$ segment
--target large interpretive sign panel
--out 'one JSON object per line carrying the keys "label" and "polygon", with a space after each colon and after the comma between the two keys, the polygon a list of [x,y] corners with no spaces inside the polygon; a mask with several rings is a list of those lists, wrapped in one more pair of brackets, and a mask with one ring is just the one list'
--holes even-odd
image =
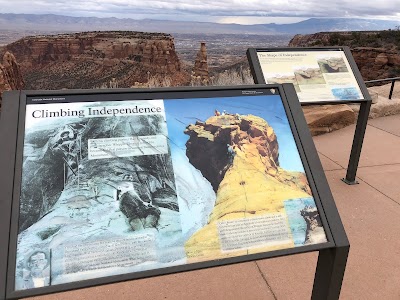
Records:
{"label": "large interpretive sign panel", "polygon": [[21,97],[20,122],[20,140],[18,144],[16,163],[7,282],[11,298],[103,283],[267,257],[333,247],[333,242],[321,200],[307,162],[297,129],[306,123],[295,126],[283,88],[278,85],[224,89],[142,92],[70,94],[34,94]]}
{"label": "large interpretive sign panel", "polygon": [[320,48],[314,49],[310,48],[306,49],[298,48],[272,48],[270,49],[249,49],[255,52],[251,63],[254,71],[259,74],[254,77],[263,77],[264,80],[258,81],[268,83],[292,83],[295,87],[300,102],[308,103],[317,102],[327,102],[358,101],[364,99],[363,93],[352,67],[353,59],[348,53],[341,48]]}

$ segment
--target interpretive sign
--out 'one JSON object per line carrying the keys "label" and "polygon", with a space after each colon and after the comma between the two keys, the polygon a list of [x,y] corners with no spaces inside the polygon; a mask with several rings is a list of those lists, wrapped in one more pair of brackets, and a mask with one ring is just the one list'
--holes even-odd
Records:
{"label": "interpretive sign", "polygon": [[[331,195],[322,199],[326,186],[313,176],[310,164],[316,157],[308,158],[299,128],[306,126],[303,118],[292,112],[299,108],[292,85],[274,85],[227,88],[142,90],[23,92],[6,94],[1,119],[0,140],[18,141],[1,147],[0,187],[3,192],[1,215],[4,225],[0,238],[9,242],[9,251],[1,255],[2,276],[7,274],[6,290],[1,296],[11,299],[111,282],[275,256],[337,247],[332,226],[341,226],[340,219],[338,224],[332,224],[324,208],[324,200],[333,206],[333,215],[337,214]],[[9,151],[17,152],[16,158],[10,163]],[[19,125],[9,123],[12,116],[17,116]]]}
{"label": "interpretive sign", "polygon": [[[360,83],[360,79],[356,65],[351,55],[343,46],[339,48],[279,48],[257,49],[249,49],[248,54],[254,77],[258,83],[275,83],[273,84],[291,83],[294,85],[300,102],[304,103],[360,101],[365,99]],[[356,75],[354,70],[357,70]]]}
{"label": "interpretive sign", "polygon": [[329,104],[360,103],[360,108],[348,166],[346,176],[341,180],[350,185],[357,184],[356,175],[369,114],[372,101],[364,82],[348,47],[327,47],[323,48],[266,48],[260,49],[250,48],[246,51],[255,83],[293,83],[300,102],[305,105],[312,104]]}

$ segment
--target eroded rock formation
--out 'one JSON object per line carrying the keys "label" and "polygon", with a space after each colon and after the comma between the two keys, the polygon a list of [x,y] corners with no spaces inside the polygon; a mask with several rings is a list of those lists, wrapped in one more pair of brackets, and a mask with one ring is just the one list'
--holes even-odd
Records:
{"label": "eroded rock formation", "polygon": [[207,58],[207,51],[205,42],[202,42],[200,48],[199,52],[197,54],[191,77],[192,83],[196,83],[196,85],[208,85],[210,78],[209,79],[209,74]]}
{"label": "eroded rock formation", "polygon": [[3,61],[0,64],[0,111],[1,109],[1,101],[2,97],[1,96],[2,92],[12,90],[18,90],[23,88],[24,84],[24,80],[23,80],[20,68],[13,54],[9,52],[6,52],[3,57]]}
{"label": "eroded rock formation", "polygon": [[[284,212],[284,200],[311,197],[311,191],[304,173],[287,171],[279,167],[279,148],[276,134],[271,126],[263,119],[252,115],[226,115],[211,117],[204,122],[198,122],[188,126],[185,132],[189,137],[186,147],[189,160],[211,183],[217,194],[215,206],[208,220],[208,224],[194,234],[187,242],[185,246],[188,257],[197,257],[201,254],[207,256],[221,257],[217,226],[216,222],[249,216],[258,216],[267,213],[275,213]],[[233,148],[234,154],[230,154],[229,147]],[[287,246],[294,246],[290,242]]]}
{"label": "eroded rock formation", "polygon": [[187,80],[187,74],[181,70],[180,62],[175,49],[174,41],[171,35],[159,33],[127,32],[90,32],[44,36],[26,37],[6,46],[5,50],[12,51],[20,63],[28,89],[90,88],[102,85],[115,78],[119,87],[129,87],[135,82],[146,82],[151,76],[173,76],[174,80],[173,85],[181,84]]}
{"label": "eroded rock formation", "polygon": [[363,47],[359,47],[352,49],[352,54],[362,75],[364,80],[369,80],[382,79],[392,77],[396,77],[400,75],[398,71],[400,64],[400,51],[392,50],[381,48]]}

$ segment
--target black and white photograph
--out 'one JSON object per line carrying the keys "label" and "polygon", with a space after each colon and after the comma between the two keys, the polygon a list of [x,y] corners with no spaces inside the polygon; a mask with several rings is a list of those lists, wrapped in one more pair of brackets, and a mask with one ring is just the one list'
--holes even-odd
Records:
{"label": "black and white photograph", "polygon": [[[60,104],[40,104],[27,106],[22,185],[21,189],[19,229],[17,253],[16,289],[23,289],[49,285],[49,271],[42,281],[35,277],[41,269],[52,263],[51,276],[53,284],[111,275],[174,264],[183,258],[180,216],[162,100],[147,101],[101,102]],[[32,246],[39,251],[31,254]],[[52,258],[47,254],[52,250]],[[131,255],[125,254],[128,248]]]}

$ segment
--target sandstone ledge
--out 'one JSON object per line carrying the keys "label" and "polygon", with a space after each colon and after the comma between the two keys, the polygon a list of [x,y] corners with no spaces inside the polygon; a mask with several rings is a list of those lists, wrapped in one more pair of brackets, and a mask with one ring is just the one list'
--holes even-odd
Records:
{"label": "sandstone ledge", "polygon": [[356,118],[354,113],[350,106],[345,104],[340,105],[320,105],[304,106],[303,111],[309,128],[312,135],[318,135],[334,131],[342,128],[352,124],[355,122]]}
{"label": "sandstone ledge", "polygon": [[[400,99],[391,99],[391,100],[385,97],[379,96],[378,98],[378,102],[374,104],[372,104],[369,116],[370,120],[371,119],[388,116],[393,115],[400,114]],[[356,116],[358,115],[360,105],[353,104],[355,105],[351,105],[351,109],[354,111]]]}

